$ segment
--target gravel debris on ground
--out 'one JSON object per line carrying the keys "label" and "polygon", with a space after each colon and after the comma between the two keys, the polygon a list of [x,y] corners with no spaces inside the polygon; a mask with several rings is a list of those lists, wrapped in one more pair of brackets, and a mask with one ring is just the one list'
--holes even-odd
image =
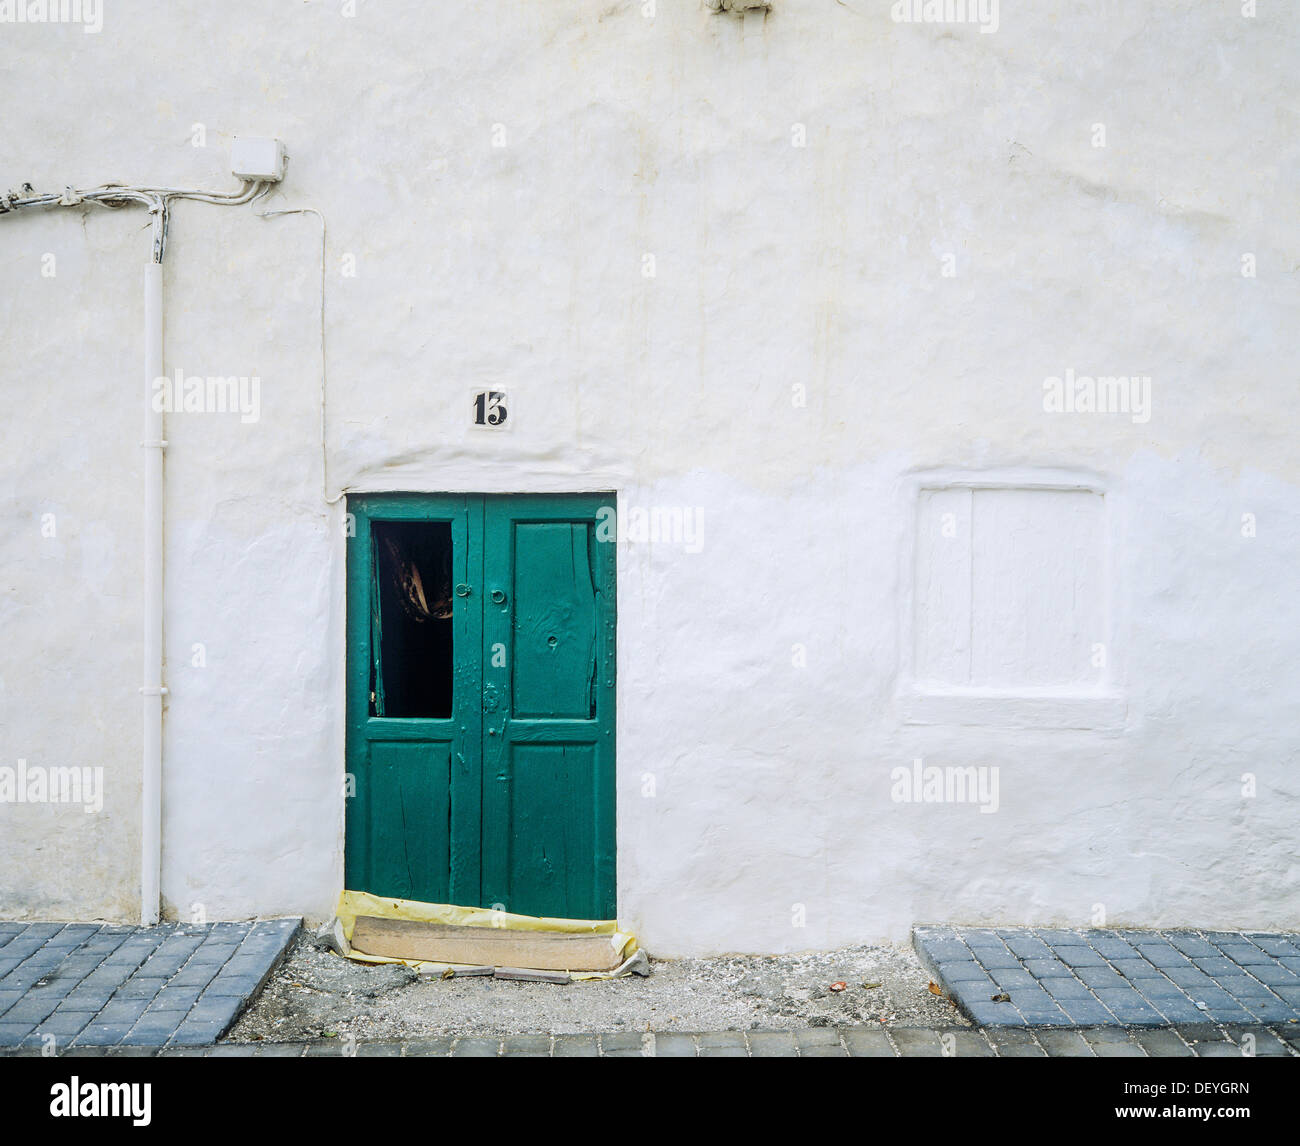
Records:
{"label": "gravel debris on ground", "polygon": [[906,1027],[970,1026],[949,1000],[930,991],[930,976],[909,946],[897,945],[862,946],[827,952],[769,956],[738,955],[651,961],[651,976],[558,985],[472,977],[442,979],[398,964],[366,965],[337,956],[319,937],[304,932],[226,1041],[295,1041],[350,1036],[359,1040],[451,1036],[638,1031],[712,1031],[872,1024]]}

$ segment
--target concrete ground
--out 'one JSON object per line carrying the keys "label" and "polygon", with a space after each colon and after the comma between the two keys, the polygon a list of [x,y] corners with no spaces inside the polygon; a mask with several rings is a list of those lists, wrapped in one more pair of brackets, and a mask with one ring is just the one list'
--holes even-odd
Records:
{"label": "concrete ground", "polygon": [[328,950],[324,942],[305,932],[228,1037],[234,1041],[271,1040],[305,1042],[333,1036],[392,1041],[433,1037],[592,1034],[618,1031],[653,1032],[782,1029],[859,1026],[964,1027],[969,1023],[949,1000],[930,991],[931,977],[910,947],[881,945],[824,953],[767,957],[737,956],[652,962],[651,976],[558,985],[477,978],[441,979],[397,965],[370,966],[345,960]]}

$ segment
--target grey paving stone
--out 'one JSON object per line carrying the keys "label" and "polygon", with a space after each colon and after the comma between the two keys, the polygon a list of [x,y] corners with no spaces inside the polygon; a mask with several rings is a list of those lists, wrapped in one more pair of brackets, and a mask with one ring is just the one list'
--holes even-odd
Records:
{"label": "grey paving stone", "polygon": [[[453,1042],[453,1038],[427,1038],[406,1041],[403,1057],[446,1057],[450,1055]],[[554,1052],[557,1056],[561,1056],[560,1043],[565,1040],[588,1039],[595,1048],[595,1037],[580,1035],[558,1035],[556,1039],[556,1047]],[[573,1056],[571,1051],[568,1056]]]}
{"label": "grey paving stone", "polygon": [[1217,1043],[1207,1042],[1205,1043],[1194,1044],[1193,1049],[1197,1057],[1214,1058],[1218,1057],[1225,1058],[1239,1058],[1244,1057],[1239,1047],[1229,1042],[1221,1042]]}
{"label": "grey paving stone", "polygon": [[1093,999],[1093,992],[1072,976],[1068,978],[1044,978],[1039,981],[1052,997],[1059,1002],[1063,999]]}
{"label": "grey paving stone", "polygon": [[228,962],[233,956],[237,948],[237,944],[216,939],[208,939],[203,942],[191,956],[186,966],[196,966],[200,965],[218,967]]}
{"label": "grey paving stone", "polygon": [[1174,968],[1165,972],[1168,978],[1185,990],[1192,988],[1213,985],[1213,979],[1199,968],[1193,967],[1186,968]]}
{"label": "grey paving stone", "polygon": [[1066,1030],[1043,1030],[1036,1032],[1038,1041],[1050,1057],[1095,1057],[1092,1049],[1078,1031]]}
{"label": "grey paving stone", "polygon": [[1279,1000],[1251,997],[1243,1001],[1243,1005],[1259,1022],[1287,1022],[1293,1020],[1300,1015],[1300,1011],[1288,1004]]}
{"label": "grey paving stone", "polygon": [[1245,942],[1225,943],[1216,944],[1224,956],[1243,966],[1250,966],[1256,964],[1270,964],[1274,961],[1272,956],[1253,944]]}
{"label": "grey paving stone", "polygon": [[1225,990],[1244,1005],[1249,1006],[1251,998],[1274,998],[1269,988],[1256,979],[1244,973],[1219,976],[1217,980],[1218,985]]}
{"label": "grey paving stone", "polygon": [[[660,1033],[656,1032],[650,1046],[653,1050],[653,1057],[697,1057],[697,1048],[694,1038],[688,1034],[673,1032]],[[643,1049],[648,1049],[645,1044],[643,1039]]]}
{"label": "grey paving stone", "polygon": [[1097,1057],[1147,1057],[1144,1049],[1132,1039],[1129,1033],[1121,1028],[1094,1028],[1081,1032]]}
{"label": "grey paving stone", "polygon": [[1081,999],[1073,998],[1062,1000],[1060,1005],[1075,1026],[1082,1026],[1100,1025],[1117,1021],[1111,1013],[1095,998],[1090,997]]}
{"label": "grey paving stone", "polygon": [[173,1035],[168,1045],[202,1045],[215,1043],[224,1031],[227,1024],[198,1021],[188,1017]]}
{"label": "grey paving stone", "polygon": [[186,1019],[186,1011],[151,1011],[146,1012],[140,1017],[122,1041],[131,1045],[165,1045]]}
{"label": "grey paving stone", "polygon": [[132,1021],[105,1022],[95,1021],[88,1024],[73,1040],[72,1046],[107,1046],[116,1044],[128,1033],[132,1025]]}
{"label": "grey paving stone", "polygon": [[844,1039],[851,1057],[888,1058],[896,1057],[896,1053],[884,1029],[856,1027],[844,1031]]}
{"label": "grey paving stone", "polygon": [[1162,977],[1135,981],[1133,985],[1151,1002],[1156,1002],[1163,999],[1187,999],[1186,994],[1178,985]]}
{"label": "grey paving stone", "polygon": [[1095,993],[1099,1001],[1107,1007],[1120,1023],[1130,1026],[1160,1025],[1164,1023],[1164,1017],[1135,991],[1130,988],[1123,990],[1098,989]]}
{"label": "grey paving stone", "polygon": [[1034,1028],[1063,1028],[1077,1025],[1060,1007],[1040,1008],[1027,1008],[1021,1007],[1021,1014],[1027,1026]]}
{"label": "grey paving stone", "polygon": [[[708,1046],[699,1046],[698,1057],[733,1057],[748,1058],[750,1054],[743,1038],[737,1043],[712,1045]],[[813,1048],[820,1050],[825,1048]]]}
{"label": "grey paving stone", "polygon": [[890,1033],[901,1057],[943,1057],[940,1037],[935,1031],[927,1029],[897,1028]]}
{"label": "grey paving stone", "polygon": [[1051,948],[1039,938],[1031,934],[1026,933],[1021,935],[1004,936],[1004,941],[1009,949],[1021,960],[1036,959],[1041,959],[1045,960],[1053,958]]}
{"label": "grey paving stone", "polygon": [[58,1004],[58,999],[35,999],[29,994],[21,1001],[13,1006],[6,1012],[5,1023],[34,1025],[40,1023],[53,1013]]}
{"label": "grey paving stone", "polygon": [[1035,928],[1035,934],[1042,940],[1052,946],[1064,945],[1073,946],[1083,945],[1084,941],[1080,932],[1072,929],[1044,928]]}
{"label": "grey paving stone", "polygon": [[223,972],[216,976],[204,990],[201,999],[212,997],[245,998],[256,992],[262,981],[262,976],[240,975],[228,975]]}
{"label": "grey paving stone", "polygon": [[793,1033],[788,1031],[750,1031],[748,1038],[751,1057],[794,1057],[797,1052],[797,1045]]}
{"label": "grey paving stone", "polygon": [[956,963],[951,962],[939,964],[937,970],[941,983],[945,985],[952,983],[967,981],[988,981],[988,974],[973,961],[968,961]]}
{"label": "grey paving stone", "polygon": [[[390,1042],[383,1039],[367,1039],[367,1041],[356,1043],[356,1059],[402,1059],[402,1043],[392,1038]],[[515,1052],[516,1058],[551,1058],[551,1036],[541,1036],[545,1045],[538,1054],[531,1036],[517,1036],[512,1042],[520,1043]],[[513,1039],[505,1039],[509,1044]]]}
{"label": "grey paving stone", "polygon": [[1076,967],[1076,975],[1086,985],[1095,991],[1099,989],[1123,990],[1132,990],[1131,982],[1108,967],[1088,966]]}
{"label": "grey paving stone", "polygon": [[1280,1038],[1298,1051],[1300,1051],[1300,1022],[1288,1023],[1277,1028],[1277,1032]]}
{"label": "grey paving stone", "polygon": [[1144,959],[1138,958],[1113,959],[1110,964],[1123,977],[1131,981],[1146,979],[1166,979],[1166,974]]}
{"label": "grey paving stone", "polygon": [[1283,935],[1264,933],[1247,933],[1246,938],[1266,952],[1275,957],[1300,955],[1300,946],[1297,946],[1297,938]]}
{"label": "grey paving stone", "polygon": [[1032,1032],[1025,1030],[1017,1030],[1000,1028],[989,1030],[985,1032],[989,1042],[995,1050],[997,1057],[1045,1057],[1046,1052],[1038,1043]]}
{"label": "grey paving stone", "polygon": [[1192,1057],[1194,1053],[1172,1028],[1156,1028],[1136,1032],[1136,1039],[1150,1057],[1157,1058],[1182,1057]]}
{"label": "grey paving stone", "polygon": [[119,1000],[134,999],[151,999],[156,996],[167,982],[167,978],[145,978],[140,975],[136,975],[121,985],[116,991],[114,997]]}
{"label": "grey paving stone", "polygon": [[[797,1031],[795,1035],[800,1057],[846,1057],[848,1053],[843,1045],[838,1031],[831,1028],[808,1028]],[[702,1047],[701,1054],[706,1053]]]}
{"label": "grey paving stone", "polygon": [[148,1004],[148,1000],[142,999],[133,999],[129,1000],[112,1000],[95,1017],[95,1022],[114,1024],[124,1022],[131,1024],[137,1021],[143,1014]]}
{"label": "grey paving stone", "polygon": [[356,1047],[336,1037],[308,1044],[303,1057],[316,1058],[336,1058],[349,1057],[351,1051]]}
{"label": "grey paving stone", "polygon": [[800,1057],[811,1057],[815,1058],[830,1057],[847,1057],[848,1052],[841,1046],[820,1045],[807,1048],[800,1048]]}
{"label": "grey paving stone", "polygon": [[1106,966],[1106,960],[1090,946],[1081,945],[1058,945],[1053,948],[1053,953],[1068,966],[1077,971],[1083,968]]}
{"label": "grey paving stone", "polygon": [[642,1056],[643,1045],[640,1034],[628,1031],[602,1034],[600,1038],[602,1056],[612,1056],[625,1057],[634,1055],[638,1057]]}
{"label": "grey paving stone", "polygon": [[62,1011],[79,1010],[98,1012],[109,1001],[113,994],[114,988],[110,987],[98,988],[88,988],[83,984],[68,994],[60,1005]]}
{"label": "grey paving stone", "polygon": [[989,1027],[1023,1027],[1027,1025],[1025,1020],[1012,1003],[990,1003],[973,1003],[967,1008],[972,1020],[980,1026]]}
{"label": "grey paving stone", "polygon": [[1148,941],[1135,944],[1140,955],[1159,968],[1185,966],[1188,962],[1187,958],[1172,945],[1166,942],[1152,942]]}
{"label": "grey paving stone", "polygon": [[943,962],[958,962],[970,960],[973,956],[969,949],[960,941],[953,939],[942,939],[944,940],[922,941],[920,945],[924,955],[932,963],[936,965]]}
{"label": "grey paving stone", "polygon": [[1218,950],[1206,940],[1197,934],[1189,932],[1166,932],[1165,936],[1168,941],[1181,952],[1190,958],[1214,957],[1219,954]]}
{"label": "grey paving stone", "polygon": [[1003,969],[1021,969],[1021,963],[1017,957],[1004,947],[1000,949],[989,947],[985,947],[974,951],[979,963],[988,971]]}
{"label": "grey paving stone", "polygon": [[1281,1039],[1266,1028],[1258,1026],[1246,1027],[1233,1026],[1226,1029],[1226,1034],[1245,1054],[1247,1049],[1247,1037],[1254,1038],[1254,1057],[1291,1057],[1291,1050]]}
{"label": "grey paving stone", "polygon": [[1117,959],[1126,960],[1131,960],[1139,957],[1136,949],[1120,938],[1103,935],[1095,935],[1090,933],[1085,936],[1091,948],[1108,960],[1112,962]]}
{"label": "grey paving stone", "polygon": [[980,1030],[970,1030],[956,1029],[938,1032],[941,1057],[971,1058],[994,1057],[996,1052]]}
{"label": "grey paving stone", "polygon": [[243,1003],[241,999],[233,996],[209,995],[205,993],[189,1012],[189,1016],[193,1021],[230,1024],[242,1008]]}
{"label": "grey paving stone", "polygon": [[34,1033],[41,1034],[52,1034],[61,1039],[65,1037],[70,1038],[85,1028],[94,1017],[92,1012],[78,1011],[69,1012],[61,1011],[53,1014],[38,1024]]}
{"label": "grey paving stone", "polygon": [[1019,968],[1013,969],[998,969],[990,972],[991,976],[998,986],[1006,992],[1014,988],[1037,988],[1037,980],[1028,972]]}
{"label": "grey paving stone", "polygon": [[54,922],[35,922],[27,924],[23,938],[30,940],[38,940],[43,943],[61,931],[65,924]]}
{"label": "grey paving stone", "polygon": [[202,988],[207,986],[217,974],[220,968],[219,964],[197,964],[189,963],[168,981],[170,986],[181,987],[195,987]]}
{"label": "grey paving stone", "polygon": [[1074,979],[1073,972],[1064,963],[1054,958],[1049,959],[1031,959],[1024,961],[1023,967],[1037,979],[1058,978]]}
{"label": "grey paving stone", "polygon": [[990,978],[980,980],[964,980],[946,985],[950,996],[957,1001],[959,1006],[973,1006],[991,1002],[993,996],[1002,991]]}
{"label": "grey paving stone", "polygon": [[1250,974],[1263,983],[1272,986],[1285,986],[1300,987],[1300,976],[1275,962],[1269,964],[1249,966]]}
{"label": "grey paving stone", "polygon": [[201,987],[177,987],[169,984],[161,989],[149,1002],[149,1010],[189,1010],[195,1005],[202,991]]}
{"label": "grey paving stone", "polygon": [[1196,967],[1216,980],[1220,975],[1233,973],[1237,968],[1231,959],[1224,957],[1197,959],[1193,961]]}
{"label": "grey paving stone", "polygon": [[1152,1004],[1164,1017],[1167,1022],[1174,1025],[1185,1023],[1195,1023],[1205,1018],[1205,1013],[1201,1011],[1189,1000],[1162,1000]]}
{"label": "grey paving stone", "polygon": [[[553,1057],[599,1057],[600,1051],[598,1041],[594,1035],[563,1035],[556,1036],[553,1051]],[[412,1053],[408,1047],[408,1058]]]}

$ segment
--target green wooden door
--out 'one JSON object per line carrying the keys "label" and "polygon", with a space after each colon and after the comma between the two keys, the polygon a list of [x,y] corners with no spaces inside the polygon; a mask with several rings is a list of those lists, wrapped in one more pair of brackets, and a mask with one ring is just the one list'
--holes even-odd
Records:
{"label": "green wooden door", "polygon": [[354,527],[348,542],[348,622],[346,883],[349,889],[425,901],[503,907],[511,912],[577,918],[611,918],[615,915],[614,676],[615,578],[614,545],[597,537],[597,513],[613,503],[606,495],[437,496],[394,494],[349,498]]}

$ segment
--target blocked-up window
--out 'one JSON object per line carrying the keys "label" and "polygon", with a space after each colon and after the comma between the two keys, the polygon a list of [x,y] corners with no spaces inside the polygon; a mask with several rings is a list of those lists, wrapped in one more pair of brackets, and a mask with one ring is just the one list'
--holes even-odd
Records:
{"label": "blocked-up window", "polygon": [[955,486],[920,491],[914,591],[914,679],[919,686],[1037,692],[1085,690],[1105,679],[1107,599],[1103,495],[1093,490],[1068,488],[991,488]]}

